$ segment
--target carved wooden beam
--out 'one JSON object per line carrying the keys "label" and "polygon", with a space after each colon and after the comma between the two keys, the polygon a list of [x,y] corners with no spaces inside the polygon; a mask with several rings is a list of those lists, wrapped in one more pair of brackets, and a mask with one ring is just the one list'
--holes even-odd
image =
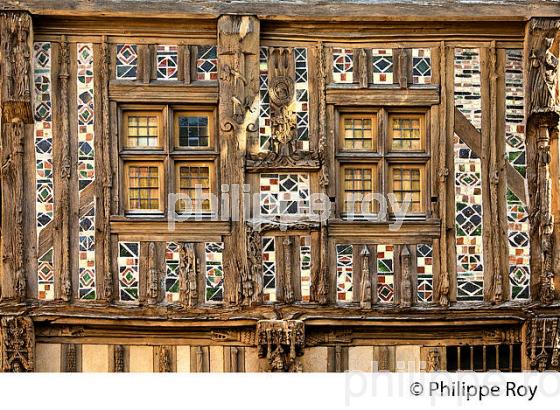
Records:
{"label": "carved wooden beam", "polygon": [[71,207],[70,203],[71,189],[70,190],[72,168],[70,146],[69,103],[70,51],[66,37],[62,36],[60,44],[59,61],[59,72],[58,77],[60,86],[59,90],[58,115],[60,122],[55,135],[54,148],[60,155],[60,173],[55,183],[59,182],[59,193],[54,200],[59,202],[55,205],[54,225],[56,233],[54,242],[60,241],[59,258],[60,273],[55,271],[55,296],[69,302],[72,297],[72,274],[70,250],[70,211]]}
{"label": "carved wooden beam", "polygon": [[298,358],[304,354],[305,334],[304,322],[299,320],[261,320],[257,322],[257,340],[258,352],[259,358],[267,358],[267,372],[302,372],[302,367]]}
{"label": "carved wooden beam", "polygon": [[[111,227],[110,223],[111,211],[111,198],[113,175],[111,148],[111,130],[109,96],[109,84],[111,76],[110,70],[111,60],[110,46],[105,35],[104,35],[102,45],[102,54],[101,91],[102,102],[101,106],[102,110],[102,139],[101,137],[103,167],[101,167],[102,178],[102,208],[99,213],[99,217],[101,230],[103,261],[103,279],[102,292],[97,292],[99,298],[103,299],[110,303],[114,297],[114,279],[112,265]],[[80,193],[80,201],[89,196],[89,192],[85,192],[94,185],[92,183]],[[89,198],[83,203],[92,203],[94,198]],[[97,279],[98,288],[101,281]],[[82,208],[82,203],[80,202],[80,213]]]}
{"label": "carved wooden beam", "polygon": [[548,18],[535,18],[528,23],[525,45],[526,88],[525,93],[528,99],[526,106],[527,126],[527,171],[529,194],[529,208],[531,259],[531,294],[542,303],[549,304],[554,300],[554,273],[553,269],[554,249],[554,219],[551,205],[550,146],[551,134],[557,131],[559,120],[554,94],[558,58],[551,58],[550,48],[559,31],[560,20]]}
{"label": "carved wooden beam", "polygon": [[2,347],[2,367],[4,372],[30,372],[34,371],[34,361],[35,339],[33,322],[29,317],[19,316],[6,316],[1,319]]}
{"label": "carved wooden beam", "polygon": [[259,20],[253,16],[244,16],[224,15],[218,19],[218,61],[220,98],[219,105],[221,148],[221,183],[229,185],[230,193],[237,188],[239,194],[237,198],[232,197],[230,209],[239,213],[235,216],[231,215],[231,235],[224,239],[224,271],[226,272],[224,286],[224,298],[226,303],[251,305],[257,298],[254,290],[256,278],[252,277],[247,261],[246,227],[243,214],[245,193],[243,191],[245,180],[244,170],[247,141],[250,133],[255,132],[258,110],[250,110],[255,104],[259,88],[259,45],[260,27]]}
{"label": "carved wooden beam", "polygon": [[1,86],[0,97],[2,112],[1,152],[2,198],[2,274],[1,283],[2,299],[15,299],[20,302],[26,298],[27,284],[24,262],[24,248],[25,244],[24,225],[29,209],[24,206],[24,140],[33,140],[33,123],[30,82],[31,67],[30,60],[30,34],[33,26],[30,15],[24,12],[2,12],[0,16],[0,82]]}
{"label": "carved wooden beam", "polygon": [[[482,138],[481,134],[467,118],[455,107],[455,126],[454,131],[461,139],[477,156],[481,156],[482,146],[481,148]],[[507,161],[505,165],[506,171],[506,176],[508,188],[524,203],[528,203],[525,186],[525,178]]]}

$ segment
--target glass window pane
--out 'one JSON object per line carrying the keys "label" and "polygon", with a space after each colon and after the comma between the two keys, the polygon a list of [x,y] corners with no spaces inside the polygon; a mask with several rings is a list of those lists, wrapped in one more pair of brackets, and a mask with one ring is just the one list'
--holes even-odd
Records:
{"label": "glass window pane", "polygon": [[154,115],[128,115],[127,140],[126,142],[128,147],[137,148],[146,148],[159,146],[159,130],[158,117]]}
{"label": "glass window pane", "polygon": [[180,147],[209,147],[209,116],[205,115],[184,114],[178,116],[177,120],[178,130],[178,143]]}

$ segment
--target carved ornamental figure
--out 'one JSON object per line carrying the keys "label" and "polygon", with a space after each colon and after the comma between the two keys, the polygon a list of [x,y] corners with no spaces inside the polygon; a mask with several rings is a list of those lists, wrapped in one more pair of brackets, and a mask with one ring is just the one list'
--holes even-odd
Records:
{"label": "carved ornamental figure", "polygon": [[412,304],[412,284],[410,275],[410,271],[411,255],[409,249],[407,245],[402,247],[401,258],[402,273],[401,292],[401,307],[410,307]]}
{"label": "carved ornamental figure", "polygon": [[360,306],[364,309],[371,309],[372,303],[372,290],[371,275],[369,267],[369,262],[370,252],[365,244],[360,254],[362,256],[361,281]]}
{"label": "carved ornamental figure", "polygon": [[298,357],[303,356],[303,350],[305,342],[304,325],[302,321],[294,320],[262,320],[257,323],[257,330],[258,352],[259,358],[267,358],[267,364],[266,371],[271,372],[302,372],[302,367]]}
{"label": "carved ornamental figure", "polygon": [[34,370],[34,353],[35,343],[33,322],[30,318],[21,316],[7,316],[2,318],[1,322],[2,338],[2,359],[4,372],[30,372]]}
{"label": "carved ornamental figure", "polygon": [[192,243],[181,243],[179,249],[179,266],[180,298],[181,301],[188,306],[196,306],[198,299],[196,265],[194,247]]}

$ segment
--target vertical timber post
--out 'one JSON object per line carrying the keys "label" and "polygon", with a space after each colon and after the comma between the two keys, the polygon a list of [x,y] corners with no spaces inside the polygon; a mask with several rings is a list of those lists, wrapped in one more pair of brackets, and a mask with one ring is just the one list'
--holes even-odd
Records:
{"label": "vertical timber post", "polygon": [[247,262],[247,236],[244,211],[245,183],[244,171],[247,140],[250,133],[255,132],[257,127],[256,120],[257,110],[252,109],[258,97],[259,81],[259,48],[260,22],[255,16],[223,15],[218,19],[218,60],[220,101],[219,102],[219,122],[221,147],[220,160],[222,186],[229,186],[230,208],[231,234],[224,238],[224,270],[225,274],[224,291],[224,299],[225,303],[251,305],[257,297],[254,290],[257,278],[253,278]]}

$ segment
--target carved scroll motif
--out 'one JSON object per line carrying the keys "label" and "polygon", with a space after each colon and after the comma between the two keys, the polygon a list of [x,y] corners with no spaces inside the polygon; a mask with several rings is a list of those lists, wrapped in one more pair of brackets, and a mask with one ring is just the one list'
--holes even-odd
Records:
{"label": "carved scroll motif", "polygon": [[402,307],[410,307],[412,303],[412,283],[410,274],[411,256],[410,251],[407,245],[402,246],[401,257],[402,278],[401,283],[401,299],[400,303]]}
{"label": "carved scroll motif", "polygon": [[2,332],[2,363],[4,372],[30,372],[34,371],[34,349],[35,345],[33,321],[30,318],[18,316],[18,317],[9,316],[2,318],[1,322]]}
{"label": "carved scroll motif", "polygon": [[267,359],[267,372],[301,372],[302,369],[299,357],[303,355],[303,348],[305,344],[305,338],[304,325],[303,321],[295,320],[262,320],[257,323],[258,357]]}
{"label": "carved scroll motif", "polygon": [[360,306],[364,309],[371,309],[372,303],[372,288],[371,273],[369,268],[370,252],[365,244],[360,254],[362,258],[361,274],[360,295]]}
{"label": "carved scroll motif", "polygon": [[180,299],[183,304],[192,307],[196,305],[198,301],[197,276],[196,271],[196,262],[194,249],[194,245],[191,243],[181,243],[179,250],[179,256],[180,258],[179,263]]}

